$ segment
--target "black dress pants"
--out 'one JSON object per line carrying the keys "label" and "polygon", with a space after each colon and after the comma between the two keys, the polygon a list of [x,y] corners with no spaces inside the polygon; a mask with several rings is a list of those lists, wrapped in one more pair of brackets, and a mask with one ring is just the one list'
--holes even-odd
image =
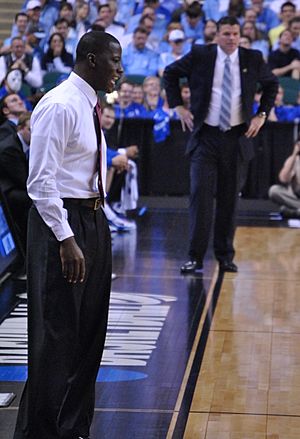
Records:
{"label": "black dress pants", "polygon": [[190,218],[190,239],[189,256],[194,260],[203,261],[208,246],[211,227],[213,221],[214,199],[216,197],[216,205],[214,227],[214,250],[217,261],[232,261],[234,254],[233,242],[235,229],[235,220],[239,186],[239,138],[245,131],[244,123],[224,133],[217,128],[204,125],[200,133],[198,144],[191,154],[191,163],[190,172],[191,190],[189,214]]}
{"label": "black dress pants", "polygon": [[60,245],[51,231],[46,225],[34,207],[30,210],[29,217],[27,258],[28,262],[28,341],[29,345],[28,370],[28,379],[21,399],[14,439],[74,439],[80,436],[88,436],[94,409],[95,382],[104,346],[107,324],[111,279],[111,249],[110,234],[106,219],[102,209],[95,211],[89,208],[68,203],[64,206],[68,209],[68,219],[73,231],[77,243],[83,252],[86,263],[86,277],[84,283],[70,284],[63,278],[59,251]]}

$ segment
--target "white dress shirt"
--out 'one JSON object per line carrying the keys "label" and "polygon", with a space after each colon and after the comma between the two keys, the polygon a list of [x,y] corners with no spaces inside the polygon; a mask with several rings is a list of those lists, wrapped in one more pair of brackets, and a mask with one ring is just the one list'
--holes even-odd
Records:
{"label": "white dress shirt", "polygon": [[[82,198],[87,199],[99,196],[97,182],[98,175],[97,170],[97,139],[94,124],[93,113],[97,100],[97,95],[91,86],[72,71],[68,79],[50,91],[39,101],[31,116],[31,136],[29,170],[29,176],[27,184],[28,192],[41,216],[45,222],[52,230],[57,239],[61,241],[73,235],[72,231],[67,219],[67,212],[63,207],[62,198]],[[102,185],[105,189],[106,173],[106,143],[103,133],[101,133],[102,163]]]}
{"label": "white dress shirt", "polygon": [[[222,92],[222,86],[225,64],[225,60],[228,55],[218,46],[217,49],[217,55],[215,65],[214,74],[211,97],[207,116],[205,120],[205,123],[212,126],[219,126]],[[243,123],[241,93],[241,83],[238,50],[237,48],[230,56],[230,66],[232,81],[231,119],[231,125],[232,127]]]}

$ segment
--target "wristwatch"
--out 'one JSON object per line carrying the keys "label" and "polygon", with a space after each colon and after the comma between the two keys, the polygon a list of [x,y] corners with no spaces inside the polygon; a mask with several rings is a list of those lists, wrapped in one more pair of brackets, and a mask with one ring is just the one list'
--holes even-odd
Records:
{"label": "wristwatch", "polygon": [[265,118],[263,119],[267,118],[267,116],[266,112],[262,111],[264,112],[261,112],[257,113],[257,116],[261,118]]}

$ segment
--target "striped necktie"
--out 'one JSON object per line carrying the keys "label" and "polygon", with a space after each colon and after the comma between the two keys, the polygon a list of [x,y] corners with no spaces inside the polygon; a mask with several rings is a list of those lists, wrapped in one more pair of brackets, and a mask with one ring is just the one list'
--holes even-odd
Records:
{"label": "striped necktie", "polygon": [[230,66],[230,58],[228,55],[225,59],[224,72],[222,86],[222,92],[220,113],[219,126],[220,130],[225,132],[231,128],[231,100],[232,84]]}
{"label": "striped necktie", "polygon": [[94,108],[94,121],[97,138],[98,158],[97,162],[98,178],[98,185],[99,195],[101,202],[102,206],[104,206],[104,192],[102,182],[102,161],[101,140],[101,108],[99,103],[98,101],[96,105]]}

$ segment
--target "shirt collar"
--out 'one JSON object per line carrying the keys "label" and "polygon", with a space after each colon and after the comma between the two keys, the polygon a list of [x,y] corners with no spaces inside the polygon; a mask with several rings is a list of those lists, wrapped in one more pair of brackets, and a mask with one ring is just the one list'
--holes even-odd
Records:
{"label": "shirt collar", "polygon": [[71,72],[71,73],[68,79],[69,80],[86,95],[92,107],[95,107],[97,103],[97,95],[94,89],[82,78],[74,72]]}
{"label": "shirt collar", "polygon": [[225,59],[229,56],[231,63],[237,62],[236,61],[238,57],[238,48],[236,48],[234,52],[232,54],[228,55],[223,51],[220,46],[217,46],[218,56],[221,61],[225,61]]}

